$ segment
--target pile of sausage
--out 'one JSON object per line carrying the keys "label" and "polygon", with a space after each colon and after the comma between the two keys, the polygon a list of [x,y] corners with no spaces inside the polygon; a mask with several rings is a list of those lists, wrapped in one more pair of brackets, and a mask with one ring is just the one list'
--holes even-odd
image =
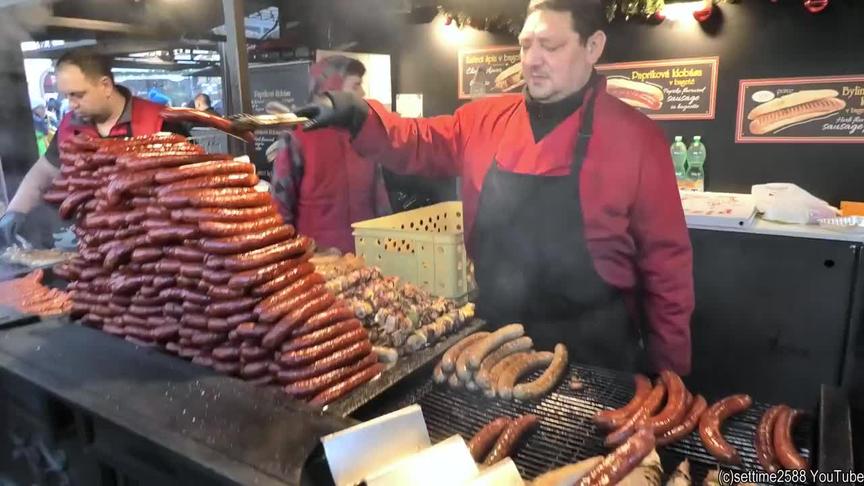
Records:
{"label": "pile of sausage", "polygon": [[198,364],[263,385],[278,383],[292,396],[319,405],[327,404],[381,373],[366,331],[346,304],[326,289],[324,279],[309,261],[315,246],[310,238],[297,234],[278,214],[269,193],[256,191],[254,165],[220,154],[207,154],[178,135],[160,134],[152,136],[104,140],[75,137],[61,144],[61,176],[46,195],[46,200],[60,204],[61,217],[74,219],[80,254],[58,271],[71,282],[74,315],[84,323],[141,344],[156,345]]}
{"label": "pile of sausage", "polygon": [[[433,373],[433,380],[439,384],[447,383],[453,388],[464,388],[470,391],[481,391],[489,398],[499,397],[503,399],[532,400],[546,395],[555,387],[567,370],[568,360],[567,348],[562,344],[556,345],[554,352],[533,352],[533,342],[530,337],[524,336],[524,327],[520,324],[509,324],[493,332],[478,332],[464,338],[446,351]],[[518,383],[521,378],[540,369],[544,370],[540,377],[530,382]]]}
{"label": "pile of sausage", "polygon": [[[721,427],[727,418],[745,411],[752,405],[751,397],[743,394],[728,396],[709,406],[701,395],[694,396],[687,390],[679,376],[670,371],[662,371],[658,381],[652,386],[651,380],[642,375],[635,375],[635,393],[631,400],[620,409],[599,411],[594,417],[594,422],[602,429],[610,431],[604,443],[611,448],[619,445],[641,428],[649,430],[655,435],[657,445],[666,445],[680,440],[689,435],[698,427],[699,436],[707,451],[720,462],[730,464],[742,464],[739,452],[722,436]],[[800,413],[781,405],[769,409],[762,418],[755,439],[755,446],[760,463],[766,471],[776,470],[776,463],[790,469],[807,469],[807,463],[796,450],[792,437],[792,429]]]}
{"label": "pile of sausage", "polygon": [[33,314],[41,316],[51,316],[63,314],[69,312],[72,306],[72,302],[68,293],[58,289],[51,289],[41,284],[44,274],[41,269],[36,270],[21,278],[0,282],[0,308],[10,308],[21,314]]}

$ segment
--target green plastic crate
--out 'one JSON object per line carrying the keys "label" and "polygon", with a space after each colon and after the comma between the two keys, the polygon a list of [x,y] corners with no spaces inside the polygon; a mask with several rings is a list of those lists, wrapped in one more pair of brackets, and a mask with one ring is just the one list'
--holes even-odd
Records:
{"label": "green plastic crate", "polygon": [[358,222],[352,225],[357,255],[363,257],[368,265],[380,267],[384,274],[397,276],[420,287],[434,295],[449,298],[459,298],[471,291],[474,286],[465,249],[462,210],[462,202],[455,201],[441,203],[384,217]]}

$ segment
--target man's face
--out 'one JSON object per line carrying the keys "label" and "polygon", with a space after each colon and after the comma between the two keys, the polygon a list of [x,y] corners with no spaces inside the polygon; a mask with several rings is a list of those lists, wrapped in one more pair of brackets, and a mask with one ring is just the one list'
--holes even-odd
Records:
{"label": "man's face", "polygon": [[209,107],[206,102],[204,98],[205,97],[199,96],[194,99],[195,109],[202,111],[206,111]]}
{"label": "man's face", "polygon": [[96,78],[86,76],[78,66],[70,64],[62,64],[56,74],[59,91],[68,97],[70,109],[78,116],[87,119],[98,121],[108,118],[111,114],[109,99],[114,95],[114,85],[107,76]]}
{"label": "man's face", "polygon": [[362,86],[362,77],[355,75],[349,75],[344,78],[343,84],[342,91],[351,92],[361,98],[364,98],[366,94]]}
{"label": "man's face", "polygon": [[596,32],[584,43],[573,27],[573,21],[570,13],[551,10],[536,10],[529,15],[519,36],[523,73],[529,93],[533,99],[542,102],[553,102],[558,101],[576,92],[587,83],[593,68],[602,53],[605,42],[605,34],[601,31]]}

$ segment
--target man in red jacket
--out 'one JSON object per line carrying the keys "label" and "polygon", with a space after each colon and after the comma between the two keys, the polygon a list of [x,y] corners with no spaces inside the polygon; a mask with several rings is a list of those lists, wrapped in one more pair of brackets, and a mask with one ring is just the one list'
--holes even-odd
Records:
{"label": "man in red jacket", "polygon": [[[352,147],[350,137],[344,130],[325,129],[311,132],[287,132],[283,138],[283,146],[274,161],[273,194],[285,222],[294,224],[298,232],[314,238],[319,248],[337,248],[343,253],[355,251],[351,223],[390,214],[390,206],[380,167],[359,155]],[[310,68],[312,100],[325,96],[324,92],[349,92],[361,100],[365,95],[361,82],[366,70],[362,62],[340,55],[334,55],[321,60]]]}
{"label": "man in red jacket", "polygon": [[463,105],[454,115],[415,120],[402,119],[373,102],[366,103],[343,93],[331,93],[326,101],[297,112],[312,117],[310,128],[329,124],[351,129],[357,151],[396,172],[440,176],[461,176],[468,251],[474,259],[479,292],[477,313],[494,323],[523,322],[539,348],[546,349],[555,342],[566,342],[575,361],[620,369],[670,369],[686,375],[691,365],[690,319],[694,305],[691,248],[667,143],[661,129],[647,117],[605,92],[606,80],[593,70],[606,45],[602,0],[532,0],[519,40],[526,87],[525,95],[489,98]]}
{"label": "man in red jacket", "polygon": [[60,158],[59,148],[63,141],[78,134],[85,134],[95,137],[123,137],[152,134],[162,130],[185,134],[185,127],[164,122],[160,115],[163,107],[143,99],[132,96],[127,88],[115,84],[109,59],[91,50],[82,49],[69,51],[58,59],[55,69],[59,91],[68,97],[70,109],[61,121],[56,134],[46,151],[26,174],[0,222],[0,246],[13,245],[15,236],[21,229],[28,213],[41,202],[42,194],[59,174]]}

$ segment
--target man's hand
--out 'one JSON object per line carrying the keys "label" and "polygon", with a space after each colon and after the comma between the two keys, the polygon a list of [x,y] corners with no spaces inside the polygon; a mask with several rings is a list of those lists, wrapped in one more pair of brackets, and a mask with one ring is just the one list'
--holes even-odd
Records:
{"label": "man's hand", "polygon": [[350,131],[352,136],[356,136],[361,129],[368,115],[369,108],[367,103],[353,93],[349,92],[328,92],[313,103],[299,109],[294,113],[299,117],[305,117],[310,120],[303,126],[307,130],[329,127],[343,128]]}
{"label": "man's hand", "polygon": [[0,247],[10,246],[14,244],[16,235],[18,234],[27,216],[23,213],[12,211],[7,211],[0,219]]}

